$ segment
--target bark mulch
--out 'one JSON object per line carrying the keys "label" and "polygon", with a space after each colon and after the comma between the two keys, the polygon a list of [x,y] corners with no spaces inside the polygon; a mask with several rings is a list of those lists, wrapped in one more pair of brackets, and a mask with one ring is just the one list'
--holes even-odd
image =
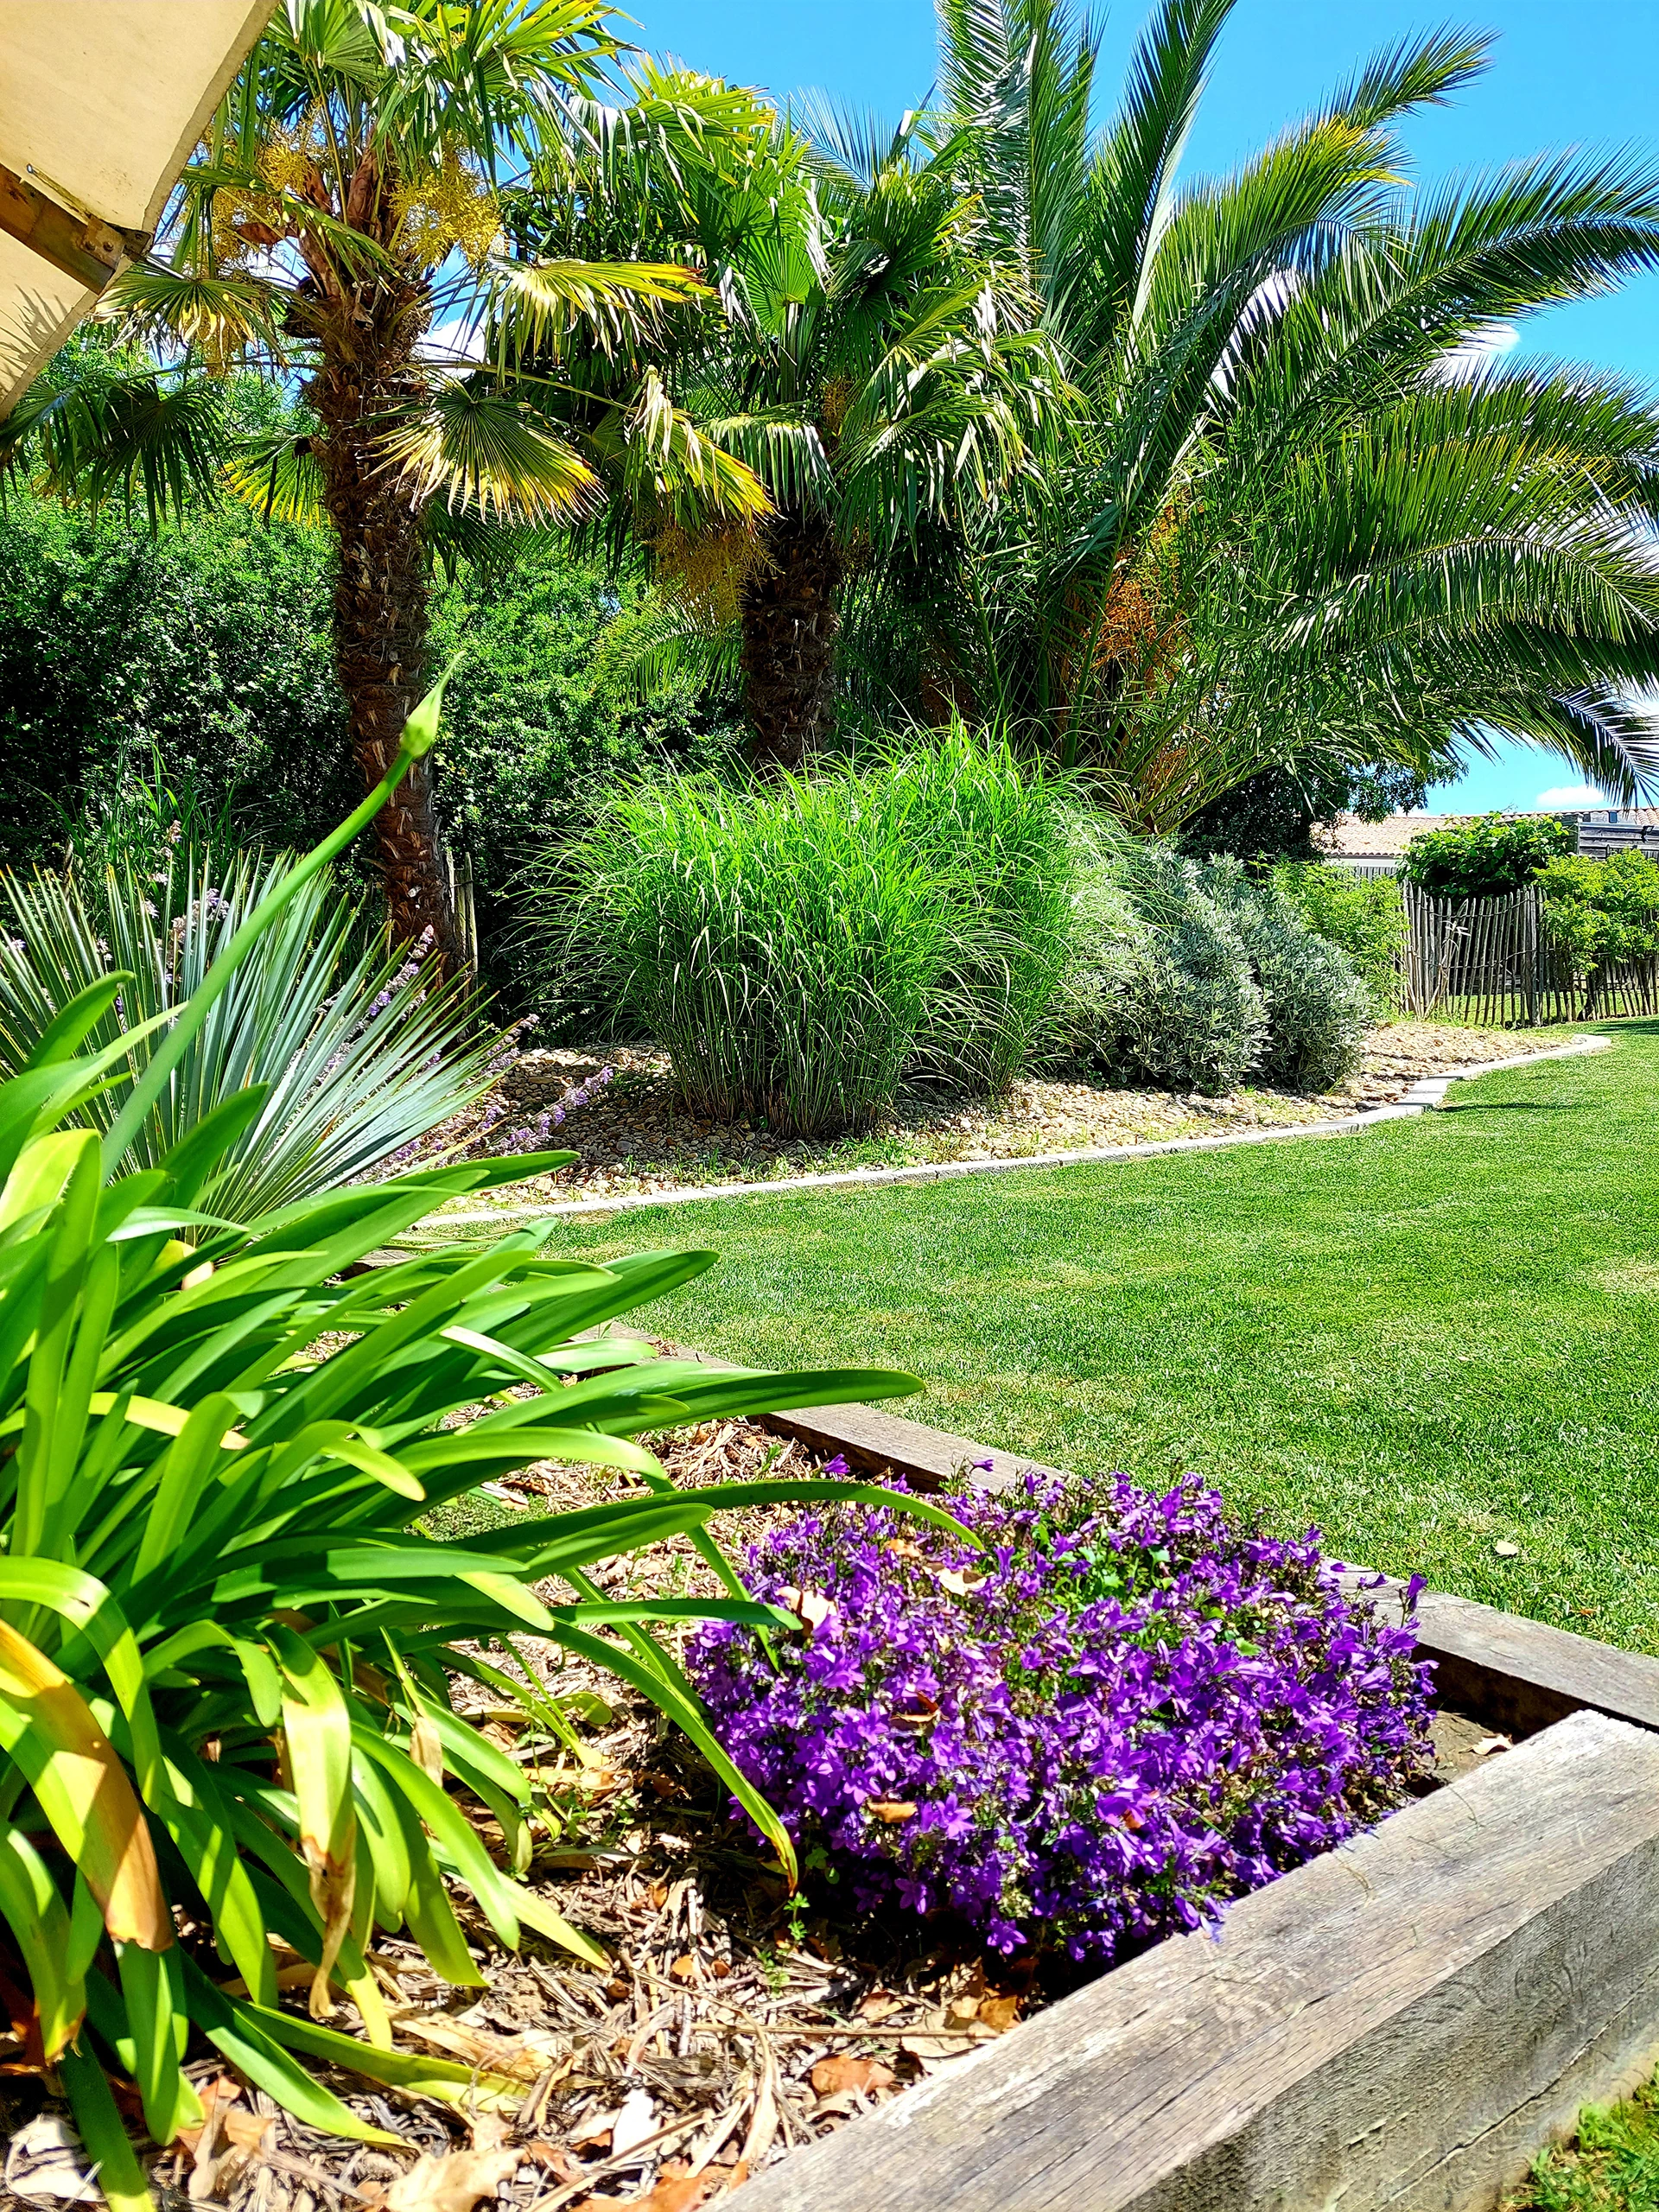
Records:
{"label": "bark mulch", "polygon": [[[622,2202],[674,2212],[716,2202],[769,2163],[962,2060],[1060,1992],[1029,1962],[988,1961],[967,1936],[913,1918],[838,1916],[830,1891],[796,1897],[727,1810],[713,1776],[683,1738],[622,1683],[552,1643],[525,1637],[518,1655],[575,1725],[576,1743],[555,1743],[467,1676],[455,1678],[455,1704],[531,1772],[541,1815],[527,1880],[608,1955],[600,1972],[528,1933],[519,1954],[504,1953],[464,1892],[454,1898],[485,1986],[460,1991],[437,1979],[411,1942],[382,1936],[371,1954],[400,2048],[457,2060],[509,2086],[448,2101],[390,2090],[325,2067],[318,2075],[361,2116],[397,2139],[396,2149],[350,2144],[304,2126],[210,2056],[193,2068],[208,2117],[192,2141],[154,2155],[152,2181],[164,2212],[210,2202],[238,2212],[594,2212]],[[38,2082],[0,2072],[0,2140],[8,2145],[0,2205],[72,2202],[86,2165],[64,2114]],[[663,1463],[680,1485],[815,1471],[813,1455],[747,1422],[727,1421],[657,1440]],[[438,1535],[592,1502],[630,1477],[544,1465],[513,1475],[448,1512]],[[683,1539],[674,1539],[599,1570],[613,1595],[714,1593],[715,1578]],[[1501,1746],[1452,1719],[1441,1756],[1448,1773]],[[719,1524],[725,1548],[739,1557],[770,1516],[750,1510]],[[461,1797],[488,1847],[505,1864],[505,1839],[482,1808]],[[278,1974],[301,2007],[311,1970],[297,1961]],[[356,2010],[342,1998],[333,2024],[358,2031]]]}
{"label": "bark mulch", "polygon": [[466,1209],[667,1192],[731,1182],[766,1182],[842,1169],[1023,1158],[1046,1152],[1293,1126],[1395,1102],[1417,1078],[1558,1045],[1560,1033],[1492,1032],[1404,1020],[1373,1031],[1361,1071],[1338,1090],[1316,1096],[1268,1088],[1245,1088],[1220,1097],[1118,1088],[1090,1077],[1021,1078],[1002,1099],[944,1098],[919,1091],[903,1096],[893,1115],[868,1135],[807,1141],[784,1139],[753,1122],[716,1123],[689,1113],[678,1098],[666,1057],[646,1046],[621,1044],[518,1053],[506,1061],[495,1090],[428,1140],[433,1148],[496,1153],[568,1146],[581,1157],[556,1175],[528,1179],[490,1198],[468,1198]]}

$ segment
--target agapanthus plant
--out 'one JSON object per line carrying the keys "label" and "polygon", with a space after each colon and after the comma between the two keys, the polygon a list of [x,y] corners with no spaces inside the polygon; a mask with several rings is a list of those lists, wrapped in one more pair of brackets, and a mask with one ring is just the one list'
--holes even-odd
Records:
{"label": "agapanthus plant", "polygon": [[1033,1474],[1007,1497],[969,1492],[950,1503],[985,1550],[885,1509],[840,1505],[789,1522],[750,1551],[751,1592],[793,1610],[801,1630],[783,1640],[722,1621],[698,1630],[690,1670],[737,1767],[777,1806],[806,1856],[848,1880],[855,1902],[957,1914],[997,1952],[1059,1946],[1076,1959],[1108,1961],[1211,1917],[1230,1900],[1328,1848],[1397,1805],[1428,1759],[1429,1669],[1414,1661],[1413,1633],[1342,1589],[1314,1535],[1285,1542],[1239,1526],[1215,1493],[1187,1482],[1157,1498],[1113,1476],[1090,1490]]}

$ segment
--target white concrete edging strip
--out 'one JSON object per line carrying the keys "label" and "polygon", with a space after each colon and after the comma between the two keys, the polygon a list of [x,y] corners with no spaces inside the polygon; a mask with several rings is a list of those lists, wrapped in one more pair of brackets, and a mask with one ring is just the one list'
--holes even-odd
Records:
{"label": "white concrete edging strip", "polygon": [[620,1194],[610,1198],[428,1215],[416,1227],[475,1226],[505,1220],[568,1218],[680,1204],[841,1188],[874,1187],[1215,1150],[1230,1147],[1349,1134],[1380,1122],[1414,1117],[1441,1103],[1450,1083],[1553,1060],[1610,1050],[1612,1039],[1584,1034],[1560,1046],[1456,1069],[1446,1076],[1419,1079],[1395,1103],[1338,1118],[1213,1135],[1075,1149],[1011,1158],[930,1163],[891,1169],[867,1168],[647,1192]]}

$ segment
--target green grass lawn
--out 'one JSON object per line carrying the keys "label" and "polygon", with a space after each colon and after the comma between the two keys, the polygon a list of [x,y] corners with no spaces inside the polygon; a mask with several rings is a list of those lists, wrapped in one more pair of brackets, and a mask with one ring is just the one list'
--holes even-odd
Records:
{"label": "green grass lawn", "polygon": [[1191,1469],[1281,1529],[1318,1522],[1336,1553],[1636,1647],[1659,1650],[1659,1021],[1612,1024],[1613,1052],[1454,1085],[1446,1110],[1345,1137],[908,1186],[721,1200],[561,1224],[552,1249],[602,1255],[650,1247],[702,1245],[723,1255],[718,1269],[646,1316],[658,1332],[756,1365],[874,1362],[912,1369],[927,1392],[899,1410],[1083,1472],[1122,1468],[1150,1484]]}
{"label": "green grass lawn", "polygon": [[1569,2147],[1550,2151],[1538,2162],[1529,2184],[1506,2203],[1506,2212],[1656,2212],[1659,2198],[1659,2085],[1649,2084],[1625,2104],[1586,2110],[1579,2139]]}

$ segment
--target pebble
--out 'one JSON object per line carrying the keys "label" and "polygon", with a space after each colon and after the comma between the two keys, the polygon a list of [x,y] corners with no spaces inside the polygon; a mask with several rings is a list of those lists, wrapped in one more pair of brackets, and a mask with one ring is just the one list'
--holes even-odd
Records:
{"label": "pebble", "polygon": [[[732,1182],[755,1183],[853,1167],[1015,1159],[1046,1153],[1295,1125],[1395,1101],[1417,1078],[1516,1052],[1523,1038],[1409,1021],[1374,1032],[1363,1070],[1340,1091],[1319,1097],[1249,1087],[1219,1098],[1114,1088],[1102,1079],[1030,1077],[1017,1082],[1004,1099],[967,1102],[912,1094],[882,1127],[862,1136],[785,1139],[748,1122],[723,1125],[689,1114],[677,1102],[667,1058],[647,1046],[560,1048],[524,1054],[503,1073],[502,1089],[508,1111],[498,1118],[493,1144],[537,1102],[601,1065],[614,1067],[613,1083],[567,1117],[550,1142],[581,1154],[571,1166],[503,1192],[503,1203],[658,1192]],[[433,1147],[463,1147],[488,1109],[487,1099],[432,1135]]]}

